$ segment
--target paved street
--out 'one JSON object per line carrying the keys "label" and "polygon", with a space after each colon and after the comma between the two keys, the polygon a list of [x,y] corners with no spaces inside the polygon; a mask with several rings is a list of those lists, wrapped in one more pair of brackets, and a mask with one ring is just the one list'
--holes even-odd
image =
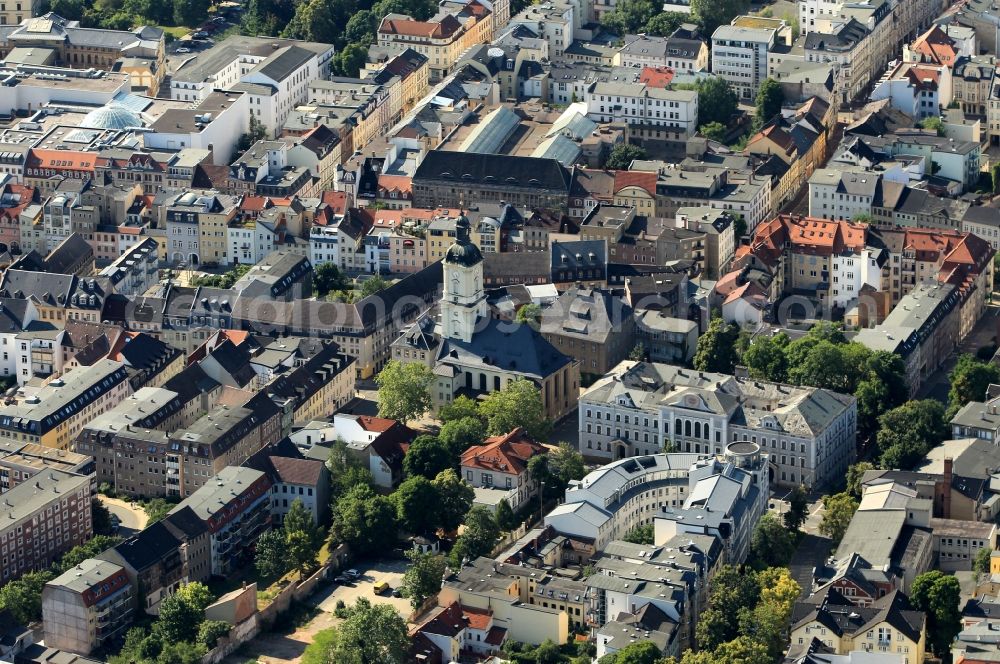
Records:
{"label": "paved street", "polygon": [[99,495],[98,498],[107,508],[111,513],[120,519],[120,526],[119,535],[126,537],[145,528],[148,518],[144,510],[138,506],[133,507],[129,501]]}

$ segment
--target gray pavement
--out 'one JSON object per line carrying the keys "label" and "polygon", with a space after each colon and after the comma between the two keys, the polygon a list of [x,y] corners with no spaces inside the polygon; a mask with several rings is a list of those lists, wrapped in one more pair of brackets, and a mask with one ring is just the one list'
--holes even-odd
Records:
{"label": "gray pavement", "polygon": [[352,606],[358,598],[364,597],[374,604],[389,604],[405,619],[411,614],[410,600],[406,598],[395,598],[388,594],[378,596],[374,592],[374,584],[384,581],[392,588],[397,588],[401,585],[403,577],[409,563],[403,559],[393,561],[379,561],[370,563],[360,562],[352,567],[362,574],[361,578],[351,586],[336,584],[331,581],[327,586],[317,591],[307,602],[326,613],[334,613],[338,599],[343,601],[346,606]]}

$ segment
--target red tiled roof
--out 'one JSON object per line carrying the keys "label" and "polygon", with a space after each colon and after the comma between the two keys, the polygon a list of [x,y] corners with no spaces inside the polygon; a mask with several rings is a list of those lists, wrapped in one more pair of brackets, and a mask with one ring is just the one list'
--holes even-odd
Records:
{"label": "red tiled roof", "polygon": [[651,196],[655,196],[657,176],[656,172],[624,171],[618,171],[615,173],[614,186],[614,192],[617,194],[624,189],[628,187],[637,187],[644,190]]}
{"label": "red tiled roof", "polygon": [[648,66],[644,67],[640,75],[639,81],[650,87],[659,88],[665,88],[670,84],[674,77],[674,69],[669,67],[661,66]]}
{"label": "red tiled roof", "polygon": [[366,431],[379,432],[385,432],[397,424],[397,420],[362,415],[357,417],[358,424]]}
{"label": "red tiled roof", "polygon": [[384,19],[379,27],[379,34],[395,34],[404,36],[421,37],[432,39],[447,39],[456,34],[463,27],[454,16],[448,14],[438,22],[417,21],[403,18],[389,19]]}
{"label": "red tiled roof", "polygon": [[463,617],[468,627],[472,629],[483,631],[487,629],[492,622],[492,618],[493,614],[491,610],[468,607],[463,607]]}
{"label": "red tiled roof", "polygon": [[412,180],[409,176],[393,175],[383,175],[378,176],[378,185],[379,189],[388,192],[396,191],[408,197],[412,194]]}
{"label": "red tiled roof", "polygon": [[529,438],[522,428],[518,427],[506,435],[487,438],[483,445],[473,446],[466,450],[461,457],[461,466],[499,472],[507,474],[518,475],[526,471],[529,458],[546,452],[543,446]]}
{"label": "red tiled roof", "polygon": [[323,191],[321,198],[322,203],[332,208],[333,212],[337,214],[345,214],[348,206],[348,198],[346,192],[334,191]]}
{"label": "red tiled roof", "polygon": [[26,168],[41,168],[93,172],[98,158],[97,153],[62,150],[37,149],[32,148],[29,152],[25,164]]}

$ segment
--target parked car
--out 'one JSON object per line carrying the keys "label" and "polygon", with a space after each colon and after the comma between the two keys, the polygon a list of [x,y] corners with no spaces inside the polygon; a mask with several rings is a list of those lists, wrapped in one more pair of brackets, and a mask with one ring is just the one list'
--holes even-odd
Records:
{"label": "parked car", "polygon": [[335,583],[347,586],[353,587],[354,584],[352,579],[348,577],[343,575],[338,576],[333,579]]}
{"label": "parked car", "polygon": [[349,569],[344,572],[344,576],[354,579],[360,578],[361,574],[355,569]]}
{"label": "parked car", "polygon": [[198,31],[193,34],[193,38],[200,39],[204,39],[210,36],[209,35],[208,33],[204,31]]}
{"label": "parked car", "polygon": [[177,48],[175,52],[179,54],[186,54],[191,53],[191,49],[184,47],[179,47],[181,48]]}
{"label": "parked car", "polygon": [[400,588],[396,587],[398,588],[393,588],[391,592],[392,597],[397,598],[402,598],[403,596]]}
{"label": "parked car", "polygon": [[385,594],[390,591],[390,587],[388,583],[384,581],[375,584],[373,588],[374,595],[381,595]]}

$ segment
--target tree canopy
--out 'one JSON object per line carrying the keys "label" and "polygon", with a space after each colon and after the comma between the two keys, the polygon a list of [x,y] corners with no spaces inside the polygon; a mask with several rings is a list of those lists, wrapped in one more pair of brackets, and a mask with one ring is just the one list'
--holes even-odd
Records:
{"label": "tree canopy", "polygon": [[303,654],[303,664],[405,664],[410,642],[407,633],[406,623],[393,606],[381,603],[373,605],[367,598],[359,598],[353,607],[347,608],[345,620],[339,626],[319,632]]}
{"label": "tree canopy", "polygon": [[480,404],[479,411],[487,424],[487,434],[492,435],[503,435],[518,427],[523,427],[528,435],[536,440],[545,440],[551,429],[551,423],[546,417],[539,388],[530,380],[519,378],[506,385],[500,390],[489,393]]}
{"label": "tree canopy", "polygon": [[755,102],[755,115],[758,126],[764,125],[781,112],[782,105],[784,101],[784,94],[779,84],[775,79],[768,77],[762,83],[758,91]]}
{"label": "tree canopy", "polygon": [[751,558],[755,566],[762,568],[773,566],[786,566],[792,558],[797,544],[795,536],[777,517],[768,512],[762,516],[753,532],[751,542]]}
{"label": "tree canopy", "polygon": [[729,24],[734,17],[747,13],[750,5],[749,0],[690,0],[691,11],[705,35],[712,35],[720,25]]}
{"label": "tree canopy", "polygon": [[824,496],[823,501],[825,511],[819,527],[820,533],[830,538],[835,546],[839,544],[847,530],[853,516],[859,506],[858,501],[845,492],[832,495]]}
{"label": "tree canopy", "polygon": [[707,330],[698,340],[696,352],[693,359],[693,365],[696,370],[732,374],[739,358],[736,348],[736,343],[740,333],[739,327],[733,323],[728,323],[717,317],[712,319]]}
{"label": "tree canopy", "polygon": [[910,401],[881,415],[876,440],[880,455],[880,465],[885,468],[891,468],[907,470],[912,468],[932,449],[948,438],[949,428],[943,405],[936,400],[928,399],[919,401]]}
{"label": "tree canopy", "polygon": [[950,656],[952,642],[961,630],[961,614],[960,610],[961,590],[958,579],[954,576],[945,574],[937,569],[918,575],[914,580],[910,590],[910,599],[914,607],[925,612],[928,618],[927,631],[927,642],[930,649],[937,657],[944,658]]}
{"label": "tree canopy", "polygon": [[622,143],[615,146],[611,151],[605,164],[605,168],[612,170],[628,170],[633,160],[644,159],[647,157],[646,150],[639,146],[626,143]]}
{"label": "tree canopy", "polygon": [[335,539],[347,543],[356,554],[361,555],[391,549],[396,539],[397,534],[396,511],[395,506],[389,498],[376,494],[368,485],[359,485],[352,488],[334,504],[333,521],[331,531]]}
{"label": "tree canopy", "polygon": [[987,388],[994,383],[1000,383],[1000,367],[991,362],[983,362],[968,354],[963,354],[959,358],[955,366],[949,375],[950,385],[948,414],[952,415],[965,405],[971,401],[985,401]]}
{"label": "tree canopy", "polygon": [[378,387],[379,417],[398,420],[404,424],[423,415],[431,408],[430,386],[433,380],[433,374],[428,366],[418,363],[404,364],[393,359],[379,372],[375,380]]}

